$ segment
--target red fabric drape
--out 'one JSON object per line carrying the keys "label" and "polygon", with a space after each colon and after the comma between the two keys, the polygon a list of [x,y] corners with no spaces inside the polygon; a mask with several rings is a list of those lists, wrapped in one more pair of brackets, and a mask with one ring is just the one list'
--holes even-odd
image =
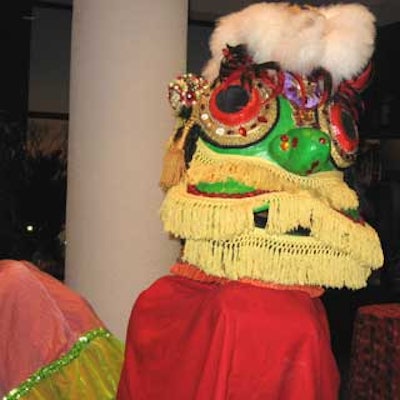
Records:
{"label": "red fabric drape", "polygon": [[177,276],[168,276],[160,279],[140,295],[133,308],[127,334],[125,360],[118,391],[118,400],[268,400],[334,400],[338,397],[339,378],[335,361],[331,351],[327,321],[321,301],[302,292],[268,289],[237,282],[232,282],[222,285],[196,281]]}

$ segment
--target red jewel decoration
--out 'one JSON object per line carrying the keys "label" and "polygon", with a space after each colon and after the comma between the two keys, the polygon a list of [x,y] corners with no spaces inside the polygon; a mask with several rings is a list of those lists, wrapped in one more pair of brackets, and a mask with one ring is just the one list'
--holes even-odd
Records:
{"label": "red jewel decoration", "polygon": [[307,173],[305,174],[309,175],[314,172],[315,169],[319,166],[320,162],[317,160],[313,162],[312,161],[311,168],[305,172]]}
{"label": "red jewel decoration", "polygon": [[320,138],[319,141],[321,144],[326,144],[326,139],[324,138]]}
{"label": "red jewel decoration", "polygon": [[288,135],[285,134],[281,136],[281,141],[285,142],[289,141],[289,139]]}
{"label": "red jewel decoration", "polygon": [[258,115],[257,120],[262,123],[267,123],[268,121],[269,120],[265,117],[263,116],[259,116]]}
{"label": "red jewel decoration", "polygon": [[320,163],[319,160],[317,160],[313,162],[312,165],[312,169],[314,169],[318,166],[319,166]]}
{"label": "red jewel decoration", "polygon": [[297,147],[298,143],[298,138],[296,137],[295,136],[292,140],[292,146],[293,148]]}
{"label": "red jewel decoration", "polygon": [[239,130],[239,134],[244,137],[248,136],[247,135],[247,132],[245,128],[244,127],[240,127]]}

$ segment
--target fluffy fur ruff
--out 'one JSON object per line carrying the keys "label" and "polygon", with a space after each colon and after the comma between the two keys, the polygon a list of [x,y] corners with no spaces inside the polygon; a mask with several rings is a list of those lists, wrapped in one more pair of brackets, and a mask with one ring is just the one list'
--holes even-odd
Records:
{"label": "fluffy fur ruff", "polygon": [[288,3],[257,3],[238,12],[227,15],[219,20],[210,40],[210,46],[212,57],[203,70],[203,76],[211,82],[218,76],[223,49],[226,45],[235,46],[241,44],[246,45],[250,55],[256,63],[272,61],[278,62],[284,70],[306,75],[316,68],[322,67],[331,73],[334,83],[338,84],[343,80],[351,79],[361,72],[371,58],[374,49],[375,33],[375,19],[372,13],[365,7],[359,4],[340,4],[317,8],[311,7],[302,8]]}

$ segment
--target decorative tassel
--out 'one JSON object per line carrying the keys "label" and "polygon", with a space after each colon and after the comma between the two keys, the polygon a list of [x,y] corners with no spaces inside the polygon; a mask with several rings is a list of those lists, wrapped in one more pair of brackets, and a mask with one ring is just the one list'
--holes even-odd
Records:
{"label": "decorative tassel", "polygon": [[186,171],[184,156],[184,150],[171,146],[166,152],[164,156],[162,173],[160,180],[160,185],[164,190],[168,190],[169,188],[178,184],[182,179]]}
{"label": "decorative tassel", "polygon": [[169,141],[165,155],[164,154],[163,166],[159,184],[165,191],[181,182],[186,173],[185,154],[184,148],[186,139],[191,129],[195,123],[195,118],[191,117],[182,128],[180,120],[179,122],[180,127],[176,131],[172,138]]}

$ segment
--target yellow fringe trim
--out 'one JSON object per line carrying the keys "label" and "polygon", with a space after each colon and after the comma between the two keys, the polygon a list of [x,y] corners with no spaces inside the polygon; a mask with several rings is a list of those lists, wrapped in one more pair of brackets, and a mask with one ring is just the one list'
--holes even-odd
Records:
{"label": "yellow fringe trim", "polygon": [[234,237],[248,230],[252,230],[254,225],[253,208],[265,204],[268,198],[264,195],[239,199],[211,198],[202,196],[198,196],[187,193],[185,184],[181,184],[170,189],[167,194],[162,205],[160,214],[164,225],[164,229],[178,237],[187,238],[216,239],[225,239]]}
{"label": "yellow fringe trim", "polygon": [[161,209],[161,216],[165,230],[178,237],[199,240],[230,240],[254,230],[254,209],[268,203],[269,207],[267,224],[264,232],[264,239],[271,235],[284,235],[294,229],[301,227],[310,229],[310,236],[321,243],[335,250],[349,254],[363,264],[374,266],[380,266],[383,262],[382,252],[379,239],[375,231],[367,224],[362,225],[354,221],[315,198],[305,191],[295,193],[279,192],[268,193],[257,196],[237,199],[215,198],[196,195],[187,193],[185,183],[173,188],[168,192]]}
{"label": "yellow fringe trim", "polygon": [[[347,186],[343,179],[343,173],[336,171],[319,173],[304,177],[293,174],[266,160],[236,155],[221,155],[211,150],[199,138],[195,153],[184,179],[168,191],[160,211],[165,230],[178,237],[186,239],[183,256],[184,261],[196,265],[208,274],[229,279],[253,279],[285,285],[321,285],[340,288],[344,286],[356,289],[364,286],[372,269],[379,268],[383,263],[383,254],[377,234],[369,225],[355,222],[338,211],[358,208],[357,194]],[[203,182],[224,182],[228,176],[254,188],[270,192],[252,197],[234,198],[209,197],[187,193],[187,185]],[[268,204],[268,221],[265,229],[254,228],[254,210]],[[287,233],[299,227],[310,229],[310,236],[296,236]]]}
{"label": "yellow fringe trim", "polygon": [[326,201],[333,209],[357,209],[359,204],[357,195],[343,180],[343,173],[338,171],[322,172],[307,176],[300,176],[293,174],[266,160],[249,156],[218,154],[207,147],[203,141],[199,138],[196,150],[187,173],[188,177],[188,183],[195,185],[201,182],[221,182],[230,177],[243,183],[261,190],[294,192],[300,190],[307,190],[317,198]]}
{"label": "yellow fringe trim", "polygon": [[226,241],[187,240],[185,246],[182,259],[187,262],[196,265],[208,274],[235,280],[249,277],[267,282],[289,285],[319,285],[337,288],[346,287],[356,289],[364,287],[371,270],[377,267],[361,263],[349,254],[335,250],[310,237],[279,236],[273,235],[266,237],[263,231],[256,228],[251,234],[246,234],[232,240]]}
{"label": "yellow fringe trim", "polygon": [[355,258],[370,265],[380,266],[383,262],[382,252],[379,238],[375,230],[366,223],[362,224],[354,222],[353,220],[311,197],[307,192],[301,192],[297,194],[279,193],[270,196],[269,205],[268,221],[266,229],[269,234],[284,234],[300,226],[301,227],[310,229],[310,235],[319,241],[333,248],[351,255]]}

